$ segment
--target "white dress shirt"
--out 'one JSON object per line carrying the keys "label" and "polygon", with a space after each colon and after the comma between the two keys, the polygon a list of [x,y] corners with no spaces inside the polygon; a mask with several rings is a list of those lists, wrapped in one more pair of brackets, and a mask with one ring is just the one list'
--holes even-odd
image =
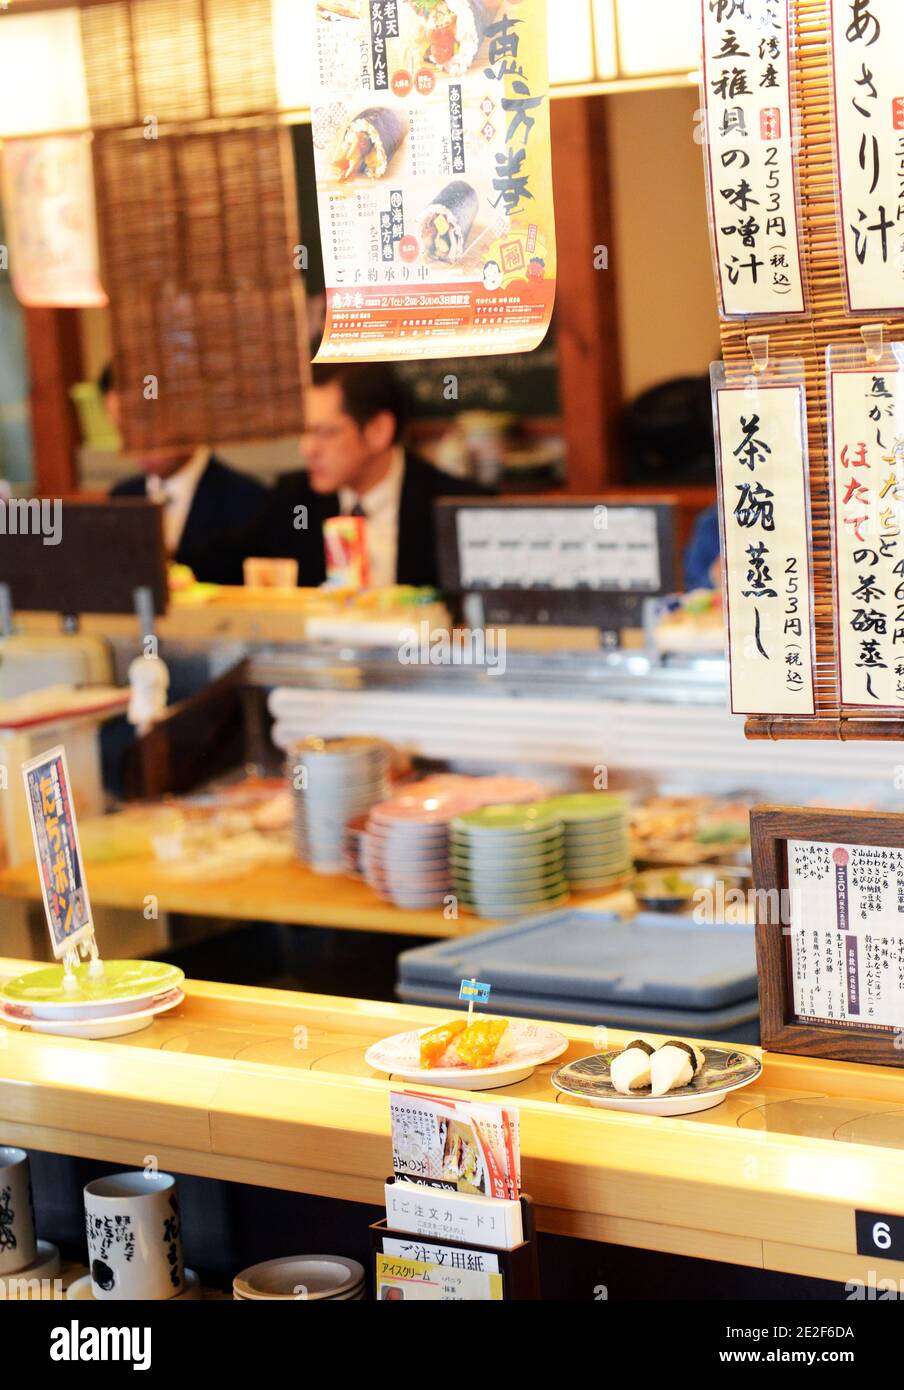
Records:
{"label": "white dress shirt", "polygon": [[146,481],[146,496],[163,506],[163,523],[165,547],[170,556],[175,554],[178,549],[197,488],[210,459],[210,449],[201,446],[184,465],[168,478],[163,479],[154,474],[148,474]]}
{"label": "white dress shirt", "polygon": [[394,585],[396,581],[398,545],[399,511],[405,468],[404,451],[401,447],[394,449],[390,469],[382,480],[362,495],[349,488],[340,489],[339,496],[342,515],[350,515],[356,507],[365,513],[371,588]]}

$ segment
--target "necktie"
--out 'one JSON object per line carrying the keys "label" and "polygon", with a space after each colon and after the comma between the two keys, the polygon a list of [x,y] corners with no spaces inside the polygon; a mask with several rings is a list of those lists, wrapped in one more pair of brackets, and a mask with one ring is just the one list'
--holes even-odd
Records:
{"label": "necktie", "polygon": [[359,501],[353,508],[350,513],[351,516],[367,519],[367,513]]}

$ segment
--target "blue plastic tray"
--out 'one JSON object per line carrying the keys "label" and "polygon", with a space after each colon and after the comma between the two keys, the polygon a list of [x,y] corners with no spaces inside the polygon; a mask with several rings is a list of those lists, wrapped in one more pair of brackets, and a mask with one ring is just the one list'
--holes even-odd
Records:
{"label": "blue plastic tray", "polygon": [[637,1010],[665,1010],[674,1016],[718,1011],[741,1005],[746,1013],[756,1004],[757,982],[753,928],[724,925],[704,926],[664,914],[641,914],[628,922],[614,914],[565,908],[558,912],[528,918],[467,938],[416,948],[401,954],[398,961],[398,993],[402,998],[444,999],[457,997],[461,979],[474,977],[492,984],[494,1003],[508,997],[532,1002],[534,1015],[549,1016],[552,1000],[573,1010],[587,1006],[636,1016]]}

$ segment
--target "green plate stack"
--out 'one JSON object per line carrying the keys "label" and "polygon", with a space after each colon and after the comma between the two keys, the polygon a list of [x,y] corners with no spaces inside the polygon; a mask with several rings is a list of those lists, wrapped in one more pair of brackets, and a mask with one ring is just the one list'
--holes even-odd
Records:
{"label": "green plate stack", "polygon": [[627,804],[622,797],[607,792],[564,795],[551,798],[540,804],[564,824],[564,873],[570,887],[577,890],[605,889],[613,886],[633,872],[633,865],[630,857]]}
{"label": "green plate stack", "polygon": [[451,826],[450,861],[453,889],[462,906],[482,917],[493,918],[517,916],[530,911],[550,909],[568,900],[568,885],[564,872],[563,823],[543,802],[523,805],[492,805],[454,819]]}

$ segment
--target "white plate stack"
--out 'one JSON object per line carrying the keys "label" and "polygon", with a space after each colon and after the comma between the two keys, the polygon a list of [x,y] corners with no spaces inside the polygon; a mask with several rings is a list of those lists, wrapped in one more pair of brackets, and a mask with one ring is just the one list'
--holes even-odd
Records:
{"label": "white plate stack", "polygon": [[365,1269],[359,1262],[343,1257],[328,1255],[312,1255],[280,1258],[260,1263],[242,1271],[233,1281],[233,1296],[236,1301],[361,1301],[366,1300]]}
{"label": "white plate stack", "polygon": [[345,870],[346,823],[365,813],[388,795],[389,747],[379,739],[367,737],[332,739],[310,737],[294,745],[288,760],[288,773],[294,797],[294,821],[296,854],[319,874],[338,874]]}

